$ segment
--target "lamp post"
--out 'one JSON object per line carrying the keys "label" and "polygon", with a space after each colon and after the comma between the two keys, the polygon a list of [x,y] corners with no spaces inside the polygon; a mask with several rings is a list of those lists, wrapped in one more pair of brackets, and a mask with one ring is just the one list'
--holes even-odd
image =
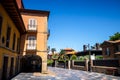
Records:
{"label": "lamp post", "polygon": [[88,48],[89,54],[89,71],[91,72],[92,71],[91,64],[91,53],[90,44],[88,44]]}

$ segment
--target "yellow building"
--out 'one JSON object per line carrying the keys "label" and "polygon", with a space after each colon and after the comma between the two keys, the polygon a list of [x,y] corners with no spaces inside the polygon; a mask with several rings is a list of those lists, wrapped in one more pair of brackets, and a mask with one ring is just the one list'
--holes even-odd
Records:
{"label": "yellow building", "polygon": [[19,72],[19,56],[20,52],[19,54],[20,48],[20,35],[22,35],[25,31],[24,22],[23,24],[22,18],[18,9],[16,2],[13,0],[0,0],[0,80],[7,80],[14,76],[15,74]]}
{"label": "yellow building", "polygon": [[23,21],[25,25],[26,31],[27,31],[26,34],[22,35],[21,40],[21,47],[20,52],[24,57],[22,62],[25,62],[21,65],[23,65],[22,70],[24,71],[37,72],[35,71],[45,73],[47,72],[47,40],[49,36],[49,31],[47,27],[47,23],[49,14],[49,11],[32,10],[28,9],[21,9],[20,12],[21,10],[21,15],[23,19]]}
{"label": "yellow building", "polygon": [[30,71],[34,72],[38,71],[39,72],[46,73],[47,71],[47,40],[49,36],[49,31],[47,27],[47,23],[49,15],[49,11],[32,10],[24,9],[24,7],[22,1],[23,0],[0,0],[0,80],[8,80],[21,71]]}

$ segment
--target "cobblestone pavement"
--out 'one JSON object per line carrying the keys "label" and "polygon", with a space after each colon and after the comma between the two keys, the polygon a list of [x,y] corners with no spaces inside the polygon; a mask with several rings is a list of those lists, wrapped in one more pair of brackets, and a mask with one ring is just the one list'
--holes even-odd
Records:
{"label": "cobblestone pavement", "polygon": [[51,74],[53,75],[46,75],[48,74],[40,75],[34,75],[34,73],[21,73],[12,79],[13,80],[120,80],[120,77],[117,77],[103,74],[91,72],[82,71],[78,70],[70,70],[61,68],[49,67],[48,66],[48,70],[53,71],[51,72],[55,73],[55,75]]}

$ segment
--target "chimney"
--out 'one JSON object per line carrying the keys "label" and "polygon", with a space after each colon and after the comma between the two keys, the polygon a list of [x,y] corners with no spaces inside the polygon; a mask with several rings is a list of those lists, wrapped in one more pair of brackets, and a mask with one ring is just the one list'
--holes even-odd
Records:
{"label": "chimney", "polygon": [[87,46],[85,45],[83,45],[83,51],[86,51],[87,50]]}
{"label": "chimney", "polygon": [[99,50],[100,46],[99,43],[96,43],[96,50]]}

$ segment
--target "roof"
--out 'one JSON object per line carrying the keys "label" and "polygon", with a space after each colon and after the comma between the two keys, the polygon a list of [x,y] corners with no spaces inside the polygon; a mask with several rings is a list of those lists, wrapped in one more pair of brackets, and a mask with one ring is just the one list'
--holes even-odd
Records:
{"label": "roof", "polygon": [[38,10],[26,9],[20,9],[20,12],[23,13],[27,13],[38,14],[39,15],[40,14],[44,14],[48,16],[49,18],[50,11]]}
{"label": "roof", "polygon": [[76,54],[76,52],[74,51],[70,51],[72,52],[66,52],[66,54]]}
{"label": "roof", "polygon": [[120,40],[115,40],[117,41],[105,41],[100,45],[102,46],[107,44],[105,43],[112,44],[120,43]]}
{"label": "roof", "polygon": [[16,25],[17,29],[21,32],[19,33],[24,33],[26,31],[25,26],[24,24],[21,16],[16,2],[15,0],[0,0],[0,2],[10,17],[15,25]]}
{"label": "roof", "polygon": [[62,50],[70,51],[69,50],[73,51],[73,49],[71,48],[66,48]]}
{"label": "roof", "polygon": [[105,42],[112,43],[119,43],[120,41],[120,40],[115,40],[117,41],[107,41]]}
{"label": "roof", "polygon": [[25,8],[24,7],[23,0],[16,0],[17,4],[18,4],[18,8],[21,9]]}

